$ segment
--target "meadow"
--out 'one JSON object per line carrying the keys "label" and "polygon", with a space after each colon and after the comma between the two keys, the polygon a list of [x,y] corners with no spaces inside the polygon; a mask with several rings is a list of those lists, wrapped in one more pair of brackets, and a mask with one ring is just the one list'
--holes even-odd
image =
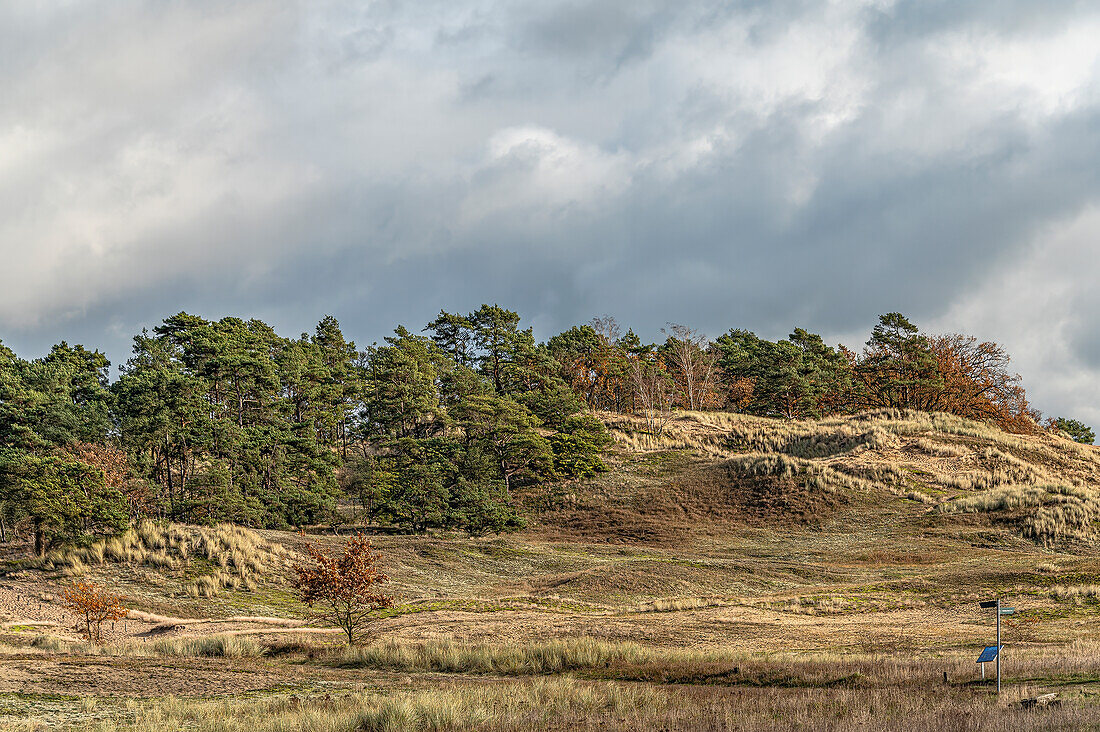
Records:
{"label": "meadow", "polygon": [[[36,559],[11,555],[0,583],[0,723],[11,729],[133,730],[755,729],[1086,729],[1100,727],[1100,561],[1094,537],[1100,458],[1094,450],[1053,435],[1021,436],[945,415],[878,411],[846,418],[794,423],[718,413],[680,413],[657,442],[636,418],[602,415],[616,440],[607,473],[592,479],[518,494],[530,524],[520,532],[476,538],[457,533],[373,536],[399,601],[375,619],[369,644],[348,649],[332,629],[308,625],[287,581],[288,568],[305,540],[337,545],[345,536],[144,523],[118,538]],[[122,592],[131,614],[111,627],[102,646],[82,642],[56,600],[61,586],[80,576]],[[1004,621],[1004,692],[998,697],[973,660],[993,641],[993,616],[977,604],[996,595],[1018,612]],[[1028,709],[1019,701],[1055,692],[1057,704]]]}

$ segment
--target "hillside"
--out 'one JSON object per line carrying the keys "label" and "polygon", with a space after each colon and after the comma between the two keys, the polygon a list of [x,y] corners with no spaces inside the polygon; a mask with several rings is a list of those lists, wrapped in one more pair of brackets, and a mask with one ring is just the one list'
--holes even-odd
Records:
{"label": "hillside", "polygon": [[[626,455],[641,454],[681,461],[681,471],[646,495],[634,495],[642,525],[663,514],[671,524],[681,517],[697,528],[734,521],[748,524],[821,523],[843,505],[882,501],[889,494],[921,504],[919,526],[940,532],[952,527],[984,525],[1009,528],[1043,546],[1090,545],[1098,536],[1093,522],[1100,514],[1100,451],[1045,431],[1032,435],[1016,435],[982,424],[944,414],[880,411],[816,421],[790,422],[723,413],[686,413],[669,421],[658,441],[651,438],[641,418],[605,414],[604,420]],[[914,519],[912,510],[888,503],[882,509]],[[605,491],[613,506],[627,496],[614,489]],[[620,476],[613,474],[605,485],[614,486]]]}
{"label": "hillside", "polygon": [[[7,719],[63,713],[76,724],[121,713],[137,697],[148,714],[199,715],[198,707],[162,708],[164,694],[223,699],[246,692],[266,704],[335,693],[340,711],[399,699],[407,705],[435,704],[442,681],[464,708],[482,703],[501,728],[556,729],[569,724],[640,728],[794,728],[824,712],[833,728],[971,727],[1077,728],[1100,720],[1091,699],[1100,689],[1094,670],[1100,647],[1094,619],[1100,600],[1100,559],[1095,546],[1100,458],[1095,450],[1048,433],[1025,437],[941,414],[879,412],[844,418],[792,423],[723,413],[679,413],[654,442],[639,417],[601,415],[616,441],[606,458],[610,469],[596,478],[519,492],[529,524],[520,532],[475,538],[456,533],[376,536],[399,605],[378,619],[377,634],[389,644],[365,656],[339,655],[334,634],[299,626],[302,609],[286,588],[286,569],[303,541],[339,542],[341,537],[146,524],[118,540],[51,556],[47,564],[12,560],[0,585],[5,665],[0,681]],[[82,647],[55,601],[60,587],[78,575],[118,588],[134,612],[112,631],[113,650]],[[1008,700],[1055,689],[1067,703],[1039,718],[994,702],[976,680],[975,652],[991,641],[992,619],[976,603],[994,594],[1020,609],[1004,626]],[[530,720],[494,696],[464,697],[469,689],[517,684],[543,661],[521,660],[564,639],[585,646],[557,677],[569,687],[520,691],[562,697],[552,717]],[[511,661],[460,660],[459,648],[510,654]],[[221,717],[245,720],[256,701],[223,708]],[[608,701],[628,681],[641,697]],[[728,725],[731,704],[745,724]],[[432,728],[413,721],[393,729]],[[863,717],[869,707],[887,716]],[[467,719],[457,728],[481,728]]]}

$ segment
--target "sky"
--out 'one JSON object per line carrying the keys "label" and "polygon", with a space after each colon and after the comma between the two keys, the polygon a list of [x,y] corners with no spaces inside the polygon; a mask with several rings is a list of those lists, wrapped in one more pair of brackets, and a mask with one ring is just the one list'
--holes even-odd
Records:
{"label": "sky", "polygon": [[425,0],[188,2],[0,0],[0,341],[29,358],[63,339],[100,348],[120,364],[134,334],[181,310],[209,317],[258,317],[293,337],[331,313],[361,346],[380,339],[400,323],[417,330],[440,310],[465,312],[494,301],[519,312],[541,340],[596,315],[611,314],[652,341],[669,321],[691,325],[714,337],[736,326],[778,339],[798,326],[859,347],[882,312],[900,311],[928,332],[965,332],[1007,348],[1036,408],[1100,424],[1100,330],[1092,324],[1100,295],[1100,3],[1060,0],[655,1],[651,0]]}

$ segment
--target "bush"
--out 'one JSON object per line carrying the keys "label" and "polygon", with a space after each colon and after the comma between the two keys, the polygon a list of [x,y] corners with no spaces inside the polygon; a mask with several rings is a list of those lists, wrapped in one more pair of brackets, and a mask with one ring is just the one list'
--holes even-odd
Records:
{"label": "bush", "polygon": [[121,602],[121,597],[107,591],[90,581],[78,581],[63,590],[62,595],[63,604],[68,611],[79,618],[83,622],[82,634],[90,643],[102,643],[102,623],[108,620],[116,620],[125,617],[126,611]]}

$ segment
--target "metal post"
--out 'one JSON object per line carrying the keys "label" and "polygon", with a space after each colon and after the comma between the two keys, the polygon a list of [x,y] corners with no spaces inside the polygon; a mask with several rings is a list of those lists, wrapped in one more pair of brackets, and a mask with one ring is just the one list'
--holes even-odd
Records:
{"label": "metal post", "polygon": [[997,648],[996,662],[997,684],[997,692],[999,697],[1001,690],[1001,628],[1000,630],[1001,623],[1000,619],[1001,615],[1001,602],[998,596],[997,601],[996,612],[997,616],[996,621],[996,632],[997,636],[996,640]]}

